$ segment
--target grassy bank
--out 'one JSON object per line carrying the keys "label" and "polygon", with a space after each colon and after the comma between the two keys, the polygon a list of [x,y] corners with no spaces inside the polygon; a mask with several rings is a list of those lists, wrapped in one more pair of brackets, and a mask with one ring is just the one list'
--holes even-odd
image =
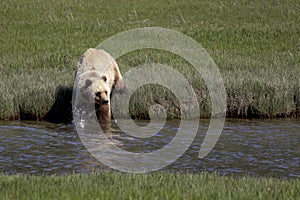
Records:
{"label": "grassy bank", "polygon": [[59,176],[30,176],[26,175],[18,176],[8,176],[0,175],[0,191],[1,199],[28,199],[32,200],[37,199],[298,199],[300,196],[300,188],[299,180],[281,181],[276,179],[266,178],[254,178],[248,177],[240,178],[228,177],[211,174],[172,174],[166,173],[144,174],[139,174],[104,173],[100,174],[88,175],[83,174],[79,175]]}
{"label": "grassy bank", "polygon": [[[71,91],[74,79],[74,67],[80,56],[90,47],[96,47],[100,42],[117,33],[134,28],[150,26],[164,27],[179,31],[196,40],[208,51],[216,63],[224,79],[227,95],[228,117],[295,117],[300,115],[300,55],[299,40],[300,32],[299,15],[300,9],[296,0],[286,1],[263,1],[257,0],[249,2],[245,1],[224,2],[214,1],[195,1],[170,2],[162,1],[108,1],[44,1],[14,1],[2,0],[0,4],[1,11],[0,20],[0,119],[46,119],[52,121],[67,121],[71,119],[70,107]],[[140,51],[123,57],[118,60],[122,73],[139,64],[157,62],[174,67],[184,74],[188,78],[193,72],[185,61],[170,54],[153,51]],[[167,106],[170,112],[169,117],[178,117],[177,103],[169,92],[163,93],[155,87],[147,87],[138,91],[133,100],[132,116],[136,118],[147,118],[147,106],[153,102],[160,103]],[[202,117],[210,117],[210,102],[206,88],[203,82],[191,79],[191,83],[198,96]]]}

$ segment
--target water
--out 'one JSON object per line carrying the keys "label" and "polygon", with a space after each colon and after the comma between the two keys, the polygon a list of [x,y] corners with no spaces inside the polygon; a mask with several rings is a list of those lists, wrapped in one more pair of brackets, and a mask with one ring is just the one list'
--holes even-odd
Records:
{"label": "water", "polygon": [[[300,178],[300,124],[298,120],[227,120],[224,127],[222,134],[214,148],[204,159],[198,159],[199,150],[208,126],[208,120],[200,121],[199,132],[190,148],[178,159],[163,170],[182,172],[186,171],[193,172],[201,172],[206,171],[224,174],[245,175],[284,178],[282,179],[296,178]],[[78,136],[75,128],[73,124],[67,125],[46,123],[28,122],[0,122],[0,172],[7,174],[64,174],[108,170],[109,168],[95,159],[86,149]],[[138,153],[143,152],[153,152],[167,145],[172,139],[176,133],[178,126],[178,121],[168,121],[164,128],[159,134],[147,139],[141,139],[133,138],[121,132],[116,134],[114,139],[119,147],[125,150]],[[139,125],[147,125],[147,122],[138,122]]]}

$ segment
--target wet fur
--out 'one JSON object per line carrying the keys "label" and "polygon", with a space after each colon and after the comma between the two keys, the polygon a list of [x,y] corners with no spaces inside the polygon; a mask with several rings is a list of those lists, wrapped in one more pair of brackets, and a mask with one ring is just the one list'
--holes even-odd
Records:
{"label": "wet fur", "polygon": [[106,51],[89,48],[83,55],[78,63],[76,73],[79,78],[79,88],[85,90],[83,85],[87,83],[84,82],[88,79],[93,80],[97,80],[101,79],[101,77],[105,76],[105,81],[108,85],[110,89],[109,94],[107,94],[109,99],[108,103],[95,102],[96,114],[100,125],[104,132],[110,132],[111,122],[111,117],[110,98],[113,91],[120,92],[125,91],[125,85],[123,79],[116,62]]}

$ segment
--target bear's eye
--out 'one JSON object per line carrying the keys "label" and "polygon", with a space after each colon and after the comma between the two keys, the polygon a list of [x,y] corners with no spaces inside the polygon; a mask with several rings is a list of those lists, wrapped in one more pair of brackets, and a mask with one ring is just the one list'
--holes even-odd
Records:
{"label": "bear's eye", "polygon": [[101,92],[96,92],[96,94],[94,94],[98,97],[101,97]]}
{"label": "bear's eye", "polygon": [[101,78],[106,82],[107,81],[107,77],[103,75]]}
{"label": "bear's eye", "polygon": [[107,91],[105,91],[105,95],[107,96]]}

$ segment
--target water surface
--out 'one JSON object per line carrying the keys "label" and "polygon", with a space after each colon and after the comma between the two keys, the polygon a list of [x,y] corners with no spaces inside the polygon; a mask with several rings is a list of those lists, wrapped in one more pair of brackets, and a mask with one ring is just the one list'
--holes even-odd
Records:
{"label": "water surface", "polygon": [[[300,177],[300,124],[298,120],[226,120],[223,132],[219,140],[212,151],[203,159],[199,159],[198,155],[209,121],[203,119],[200,123],[198,134],[190,148],[177,160],[163,170],[168,170],[180,172],[188,171],[191,172],[199,172],[208,171],[223,174],[246,175],[276,177],[286,179]],[[109,168],[92,157],[80,140],[75,128],[72,124],[68,125],[58,124],[30,122],[0,122],[0,171],[6,174],[64,174],[79,172],[86,172],[108,170]],[[170,142],[176,133],[178,126],[178,121],[168,121],[164,129],[154,136],[147,139],[139,139],[131,137],[121,132],[116,134],[114,139],[118,141],[119,147],[132,152],[150,152],[162,148]],[[148,123],[142,121],[137,123],[144,126]]]}

